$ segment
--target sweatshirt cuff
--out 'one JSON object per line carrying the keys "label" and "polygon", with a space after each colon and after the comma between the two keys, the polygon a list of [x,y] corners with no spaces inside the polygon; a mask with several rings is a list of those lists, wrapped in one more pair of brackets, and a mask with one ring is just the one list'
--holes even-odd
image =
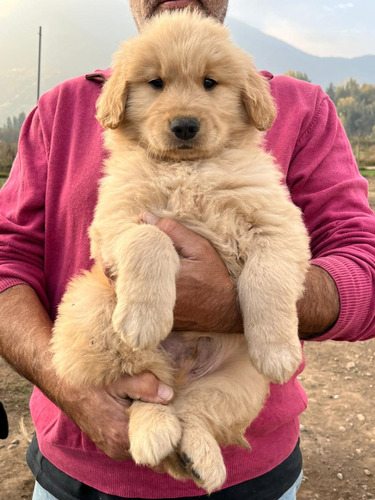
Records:
{"label": "sweatshirt cuff", "polygon": [[334,326],[329,330],[323,334],[313,338],[310,340],[317,341],[331,340],[350,341],[360,340],[358,333],[361,331],[361,325],[363,325],[370,306],[369,298],[372,292],[372,288],[368,278],[368,274],[355,263],[348,258],[336,256],[328,256],[311,260],[311,264],[320,267],[330,274],[335,283],[338,290],[340,306],[339,316]]}
{"label": "sweatshirt cuff", "polygon": [[27,285],[31,286],[27,282],[21,279],[12,277],[2,277],[4,276],[0,277],[0,293],[1,293],[10,288],[17,285]]}

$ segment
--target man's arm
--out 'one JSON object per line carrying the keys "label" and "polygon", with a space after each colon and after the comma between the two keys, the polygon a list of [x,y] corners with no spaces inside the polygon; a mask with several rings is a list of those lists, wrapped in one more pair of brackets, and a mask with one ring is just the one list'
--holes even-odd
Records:
{"label": "man's arm", "polygon": [[[175,329],[180,330],[190,329],[194,330],[224,332],[243,332],[242,318],[238,303],[236,287],[230,277],[223,262],[209,242],[192,231],[172,220],[167,218],[158,218],[152,214],[146,212],[141,216],[144,222],[155,225],[171,238],[181,258],[180,271],[177,282],[177,300],[175,308]],[[305,339],[322,334],[331,327],[337,319],[339,314],[339,297],[335,283],[327,272],[316,266],[311,266],[305,281],[305,292],[298,304],[299,325],[300,338]]]}
{"label": "man's arm", "polygon": [[321,335],[331,328],[336,322],[339,316],[340,309],[339,294],[335,283],[331,276],[323,269],[315,265],[311,265],[305,279],[305,291],[297,306],[299,321],[299,334],[300,338],[306,340]]}
{"label": "man's arm", "polygon": [[0,354],[6,360],[23,376],[42,390],[44,394],[67,414],[96,445],[110,457],[117,460],[129,458],[129,444],[127,430],[128,421],[125,410],[130,404],[129,398],[165,404],[172,398],[172,391],[162,384],[149,372],[137,377],[123,377],[107,387],[99,388],[93,387],[75,388],[67,384],[57,376],[51,362],[51,355],[49,346],[52,324],[49,317],[32,288],[26,285],[19,285],[8,289],[0,294]]}

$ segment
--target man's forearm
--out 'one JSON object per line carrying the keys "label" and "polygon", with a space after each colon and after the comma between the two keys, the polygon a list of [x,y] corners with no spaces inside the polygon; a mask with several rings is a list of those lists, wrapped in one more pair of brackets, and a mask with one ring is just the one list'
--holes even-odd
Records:
{"label": "man's forearm", "polygon": [[304,294],[297,305],[299,320],[299,335],[301,339],[306,339],[321,335],[331,328],[337,320],[339,315],[340,309],[339,294],[335,283],[329,274],[323,269],[317,266],[311,265],[305,279],[305,290]]}
{"label": "man's forearm", "polygon": [[[340,310],[339,296],[337,288],[335,283],[329,274],[323,269],[317,266],[311,265],[305,279],[305,289],[302,297],[297,304],[297,309],[299,321],[299,337],[304,340],[322,335],[334,325],[338,318]],[[237,300],[237,295],[228,293],[221,295],[221,302],[214,317],[221,328],[213,331],[232,332],[243,333],[243,328],[241,312]],[[226,321],[221,320],[223,314],[225,317]]]}
{"label": "man's forearm", "polygon": [[[304,340],[322,335],[334,325],[338,318],[340,310],[339,294],[335,282],[325,270],[317,266],[311,265],[307,273],[305,280],[305,289],[302,297],[297,304],[297,309],[299,321],[299,337]],[[221,294],[221,302],[217,300],[217,305],[216,314],[211,313],[220,327],[213,331],[229,332],[230,333],[235,332],[239,333],[243,331],[242,315],[238,303],[237,295],[234,291],[231,293]],[[223,319],[223,314],[225,317],[225,322]]]}
{"label": "man's forearm", "polygon": [[55,373],[51,366],[51,355],[49,349],[49,343],[51,336],[52,322],[33,289],[26,285],[17,285],[0,294],[0,355],[12,365],[17,372],[39,387],[53,400],[52,393],[56,393],[57,382]]}

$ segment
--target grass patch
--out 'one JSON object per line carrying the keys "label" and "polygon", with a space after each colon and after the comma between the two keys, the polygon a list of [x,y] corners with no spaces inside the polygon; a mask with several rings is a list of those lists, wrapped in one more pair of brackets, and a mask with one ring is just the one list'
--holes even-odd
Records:
{"label": "grass patch", "polygon": [[375,138],[369,138],[355,139],[351,138],[350,140],[353,151],[357,162],[360,167],[371,166],[375,166]]}
{"label": "grass patch", "polygon": [[371,169],[372,170],[364,168],[359,168],[359,170],[362,176],[364,176],[366,178],[374,178],[375,176],[375,170]]}

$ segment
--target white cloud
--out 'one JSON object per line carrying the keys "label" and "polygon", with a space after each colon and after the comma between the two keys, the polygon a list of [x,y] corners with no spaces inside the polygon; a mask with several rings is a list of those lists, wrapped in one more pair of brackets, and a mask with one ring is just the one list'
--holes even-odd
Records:
{"label": "white cloud", "polygon": [[348,3],[342,3],[337,5],[338,8],[342,9],[346,9],[353,8],[354,6],[354,4],[350,2],[346,2]]}
{"label": "white cloud", "polygon": [[316,34],[307,32],[306,29],[299,29],[292,23],[284,19],[277,22],[278,23],[273,22],[267,25],[262,31],[266,34],[272,36],[308,53],[316,55],[328,55],[326,52],[326,41],[320,36],[316,36]]}
{"label": "white cloud", "polygon": [[371,24],[375,14],[375,0],[361,0],[360,2],[340,0],[316,0],[312,2],[297,2],[297,0],[285,0],[281,2],[277,0],[230,0],[228,14],[243,22],[247,23],[265,33],[292,45],[299,49],[314,55],[322,56],[355,57],[375,52],[375,33]]}
{"label": "white cloud", "polygon": [[310,29],[304,26],[298,28],[292,23],[286,20],[282,20],[276,24],[269,25],[261,31],[267,34],[283,41],[309,54],[325,57],[355,57],[361,54],[363,50],[360,34],[356,29],[349,30],[344,28],[335,30],[334,32],[319,33],[315,30]]}

